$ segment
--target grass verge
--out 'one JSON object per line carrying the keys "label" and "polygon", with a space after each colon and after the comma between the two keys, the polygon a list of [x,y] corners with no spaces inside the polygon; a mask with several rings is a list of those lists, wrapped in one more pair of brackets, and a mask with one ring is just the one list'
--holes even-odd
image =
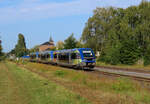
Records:
{"label": "grass verge", "polygon": [[55,83],[48,80],[42,77],[27,70],[25,70],[12,63],[0,63],[0,104],[90,104],[86,99],[77,94],[75,94],[72,92],[59,85],[55,84]]}
{"label": "grass verge", "polygon": [[80,94],[80,96],[82,96],[88,99],[92,102],[98,104],[149,104],[150,100],[150,98],[149,89],[143,87],[140,83],[127,78],[124,78],[112,79],[104,77],[100,77],[96,75],[89,73],[83,71],[69,70],[65,68],[42,64],[36,63],[31,63],[29,62],[23,65],[29,69],[31,69],[37,72],[39,72],[43,75],[44,75],[49,79],[53,81],[58,83],[58,84],[62,85],[68,89],[71,90],[76,93]]}
{"label": "grass verge", "polygon": [[142,65],[142,64],[128,65],[112,65],[101,62],[97,61],[96,65],[99,66],[109,67],[112,68],[110,67],[114,68],[118,68],[129,69],[133,70],[136,69],[141,70],[145,70],[150,71],[150,65],[146,66]]}

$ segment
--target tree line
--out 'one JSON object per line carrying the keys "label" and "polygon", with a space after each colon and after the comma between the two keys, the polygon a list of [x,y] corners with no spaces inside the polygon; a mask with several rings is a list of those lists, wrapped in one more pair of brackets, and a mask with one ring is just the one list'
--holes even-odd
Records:
{"label": "tree line", "polygon": [[[131,6],[125,9],[121,8],[107,7],[109,8],[96,8],[93,13],[93,16],[89,18],[83,30],[82,35],[80,40],[77,40],[74,36],[74,34],[71,34],[66,40],[62,41],[58,41],[55,49],[59,50],[64,49],[80,48],[84,47],[91,48],[93,49],[95,53],[100,51],[100,56],[98,57],[98,61],[100,61],[111,64],[115,65],[118,64],[126,64],[131,65],[135,64],[140,61],[145,65],[149,65],[150,63],[150,12],[149,14],[150,8],[150,2],[146,1],[142,1],[138,6]],[[35,47],[31,49],[27,49],[26,47],[25,40],[23,34],[19,34],[18,37],[18,42],[14,49],[10,52],[13,53],[18,57],[20,57],[31,52],[35,52],[38,51],[39,46],[35,46]]]}
{"label": "tree line", "polygon": [[[24,35],[20,33],[18,35],[18,41],[16,45],[15,44],[15,48],[10,51],[9,54],[12,55],[12,54],[16,56],[17,57],[21,57],[25,55],[29,55],[27,54],[34,52],[38,52],[39,50],[39,45],[37,45],[30,49],[27,49]],[[79,40],[78,42],[76,38],[75,39],[73,32],[66,40],[65,39],[63,43],[63,41],[58,41],[56,45],[57,46],[52,49],[53,50],[59,50],[66,49],[81,48],[82,46],[82,45]]]}
{"label": "tree line", "polygon": [[0,41],[0,62],[1,60],[2,56],[3,52],[2,54],[2,50],[1,39]]}
{"label": "tree line", "polygon": [[150,2],[146,1],[142,1],[138,6],[131,6],[125,9],[121,8],[115,8],[111,7],[107,8],[96,8],[92,17],[89,18],[83,31],[82,36],[81,38],[86,47],[90,47],[91,48],[95,51],[100,51],[100,55],[99,60],[100,61],[111,64],[126,64],[131,65],[136,63],[137,61],[142,60],[144,61],[144,65],[146,65],[150,64],[150,12],[149,14],[150,8]]}

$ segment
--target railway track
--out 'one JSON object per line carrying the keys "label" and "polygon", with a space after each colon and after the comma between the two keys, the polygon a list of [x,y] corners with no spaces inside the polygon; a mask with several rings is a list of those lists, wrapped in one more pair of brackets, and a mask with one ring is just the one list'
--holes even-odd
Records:
{"label": "railway track", "polygon": [[140,69],[130,68],[124,68],[114,67],[110,66],[112,67],[108,66],[96,66],[96,68],[102,68],[106,69],[119,70],[127,71],[132,72],[137,72],[146,73],[150,73],[150,70],[146,70],[142,69],[138,68]]}
{"label": "railway track", "polygon": [[[87,72],[95,75],[101,76],[99,75],[103,75],[113,77],[127,77],[135,80],[147,82],[150,82],[150,73],[145,72],[147,71],[143,71],[131,70],[133,71],[129,70],[124,70],[112,68],[102,67],[95,67],[92,71],[90,70],[86,71],[88,70],[84,70]],[[73,68],[64,67],[66,68],[70,69],[69,70]],[[30,68],[24,67],[28,69]],[[47,63],[46,63],[47,65],[49,64]],[[35,71],[34,73],[36,73]]]}
{"label": "railway track", "polygon": [[147,82],[150,82],[150,73],[142,72],[135,71],[131,70],[133,71],[129,70],[131,71],[127,70],[118,70],[110,68],[109,70],[109,68],[105,68],[95,67],[94,69],[96,73],[98,73],[111,76],[119,77],[123,76],[121,77],[127,77],[131,78],[135,80]]}

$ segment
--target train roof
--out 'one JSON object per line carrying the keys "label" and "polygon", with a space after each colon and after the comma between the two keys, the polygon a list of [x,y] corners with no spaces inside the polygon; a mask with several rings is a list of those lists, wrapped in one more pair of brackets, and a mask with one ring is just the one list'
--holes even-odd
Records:
{"label": "train roof", "polygon": [[28,56],[22,56],[22,58],[30,58],[30,56],[26,55]]}
{"label": "train roof", "polygon": [[54,51],[41,51],[43,52],[38,52],[30,53],[30,55],[43,54],[49,53]]}
{"label": "train roof", "polygon": [[42,54],[47,54],[53,52],[57,52],[55,53],[59,52],[57,53],[62,52],[70,52],[78,50],[80,51],[81,50],[93,50],[90,48],[76,48],[72,49],[68,49],[60,50],[52,51],[48,51],[38,52],[30,53],[31,55]]}
{"label": "train roof", "polygon": [[51,52],[52,51],[42,51],[44,52],[39,52],[39,54],[47,54]]}
{"label": "train roof", "polygon": [[70,49],[58,50],[54,52],[69,52],[79,50],[91,50],[91,48],[76,48],[74,49]]}

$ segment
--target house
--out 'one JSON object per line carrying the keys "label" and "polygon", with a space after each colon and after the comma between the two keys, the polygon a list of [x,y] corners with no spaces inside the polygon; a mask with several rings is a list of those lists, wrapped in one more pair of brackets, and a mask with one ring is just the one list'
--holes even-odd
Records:
{"label": "house", "polygon": [[39,51],[42,52],[40,51],[45,51],[54,49],[55,45],[54,44],[54,40],[53,42],[52,38],[51,36],[49,41],[44,43],[39,46]]}

